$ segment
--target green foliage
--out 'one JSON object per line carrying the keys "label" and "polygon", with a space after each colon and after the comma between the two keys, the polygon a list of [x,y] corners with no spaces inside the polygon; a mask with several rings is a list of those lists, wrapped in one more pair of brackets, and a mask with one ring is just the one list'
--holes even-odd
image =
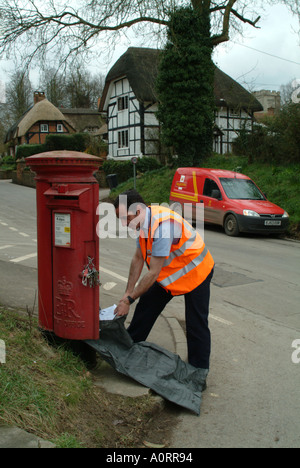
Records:
{"label": "green foliage", "polygon": [[[0,425],[19,427],[45,440],[52,441],[59,448],[85,448],[136,447],[140,446],[145,435],[153,431],[148,417],[157,411],[157,403],[153,397],[127,398],[116,395],[109,395],[93,383],[94,378],[84,365],[83,361],[70,350],[70,343],[66,342],[60,346],[46,340],[38,327],[38,320],[33,314],[25,316],[21,311],[8,310],[0,305],[0,338],[5,341],[6,351],[6,364],[0,364]],[[98,367],[93,372],[96,376],[99,367],[107,364],[98,357]],[[125,423],[117,426],[112,422],[121,420]]]}
{"label": "green foliage", "polygon": [[90,136],[85,133],[76,133],[74,134],[51,134],[47,135],[45,144],[35,144],[31,145],[29,144],[21,145],[17,147],[16,159],[26,158],[32,155],[41,153],[49,151],[66,150],[73,151],[84,152],[88,146],[90,141]]}
{"label": "green foliage", "polygon": [[300,162],[300,135],[299,131],[300,125],[300,104],[290,103],[284,107],[274,120],[274,124],[273,129],[274,133],[278,136],[281,141],[280,147],[281,151],[281,160],[291,162]]}
{"label": "green foliage", "polygon": [[80,442],[72,435],[67,433],[62,433],[60,436],[55,439],[54,440],[55,446],[58,448],[82,448],[82,446]]}
{"label": "green foliage", "polygon": [[43,153],[45,150],[46,152],[45,145],[39,144],[31,144],[33,145],[28,144],[24,144],[17,147],[16,155],[16,159],[20,159],[28,157],[36,154]]}
{"label": "green foliage", "polygon": [[199,166],[202,159],[211,153],[212,147],[214,111],[214,97],[213,93],[214,73],[214,66],[211,58],[212,52],[210,37],[210,21],[209,12],[202,12],[201,16],[191,8],[179,8],[170,16],[170,25],[168,31],[168,42],[162,54],[157,82],[157,91],[159,99],[159,105],[157,116],[162,128],[162,140],[165,145],[173,147],[179,158],[179,165],[190,166],[195,165]]}
{"label": "green foliage", "polygon": [[[136,182],[136,190],[140,193],[147,204],[156,203],[164,203],[169,201],[170,190],[175,171],[176,170],[165,167],[159,169],[147,172],[143,176],[138,178]],[[111,192],[110,196],[113,200],[118,195],[124,191],[133,189],[133,180],[132,178],[127,181],[121,184],[115,189]]]}
{"label": "green foliage", "polygon": [[[46,431],[51,438],[58,432],[58,419],[61,412],[66,415],[85,394],[87,390],[91,388],[91,380],[85,373],[85,369],[83,363],[69,351],[64,348],[54,350],[47,344],[38,330],[36,319],[18,315],[11,311],[7,311],[0,306],[0,337],[5,340],[8,358],[6,365],[0,366],[0,424],[11,424],[25,429],[32,428],[40,434]],[[66,399],[66,394],[72,397],[71,404]],[[67,360],[68,366],[64,365]]]}
{"label": "green foliage", "polygon": [[[111,174],[117,174],[118,178],[118,183],[124,182],[133,177],[133,164],[129,161],[120,161],[108,160],[103,163],[103,169],[106,175]],[[142,157],[144,158],[139,158],[136,167],[138,173],[143,173],[157,169],[161,167],[160,163],[154,158],[148,157]]]}
{"label": "green foliage", "polygon": [[85,151],[86,153],[97,156],[103,156],[103,154],[107,154],[108,150],[108,143],[104,142],[101,137],[94,137],[90,139],[90,142],[88,147]]}
{"label": "green foliage", "polygon": [[83,152],[85,151],[89,144],[90,136],[85,133],[76,133],[72,134],[66,134],[68,135],[60,134],[51,134],[47,135],[45,145],[46,151],[65,150]]}
{"label": "green foliage", "polygon": [[12,156],[4,156],[0,161],[0,169],[5,170],[11,170],[15,169],[16,165],[15,160]]}
{"label": "green foliage", "polygon": [[274,117],[268,117],[263,120],[263,125],[255,125],[252,133],[243,129],[233,145],[233,151],[247,156],[250,162],[260,161],[263,162],[268,162],[272,164],[300,163],[300,136],[299,132],[300,122],[300,104],[289,103]]}

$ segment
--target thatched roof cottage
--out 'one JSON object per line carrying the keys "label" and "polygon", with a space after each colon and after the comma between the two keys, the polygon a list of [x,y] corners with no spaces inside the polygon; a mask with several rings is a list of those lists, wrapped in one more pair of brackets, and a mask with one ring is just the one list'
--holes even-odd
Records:
{"label": "thatched roof cottage", "polygon": [[[155,91],[155,81],[157,76],[160,50],[154,49],[130,47],[116,62],[107,75],[103,93],[98,111],[107,113],[109,151],[108,158],[127,159],[139,155],[158,156],[160,151],[159,138],[159,123],[156,118],[155,113],[157,109],[157,99]],[[251,129],[254,119],[254,113],[263,109],[255,97],[238,83],[215,66],[214,92],[216,108],[215,115],[214,150],[219,153],[230,151],[232,142],[243,125]]]}
{"label": "thatched roof cottage", "polygon": [[8,131],[4,142],[9,144],[10,155],[15,156],[16,148],[18,145],[27,144],[44,144],[46,137],[49,133],[69,133],[76,133],[75,129],[58,108],[57,108],[47,100],[44,93],[35,91],[34,96],[34,103],[24,114]]}

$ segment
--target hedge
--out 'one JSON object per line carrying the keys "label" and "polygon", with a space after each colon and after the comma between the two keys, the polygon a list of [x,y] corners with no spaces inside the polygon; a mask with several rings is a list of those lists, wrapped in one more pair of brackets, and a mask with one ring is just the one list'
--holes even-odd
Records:
{"label": "hedge", "polygon": [[47,135],[45,145],[46,151],[65,150],[73,151],[84,152],[89,144],[90,138],[88,134],[84,133],[77,133],[69,135],[69,134],[65,135],[51,134]]}
{"label": "hedge", "polygon": [[28,144],[22,145],[17,147],[16,158],[17,159],[25,158],[35,154],[37,154],[49,151],[66,150],[73,151],[84,152],[88,146],[90,141],[90,136],[85,133],[76,133],[74,134],[51,134],[47,135],[46,139],[45,144]]}
{"label": "hedge", "polygon": [[45,145],[39,144],[29,145],[31,144],[25,144],[17,147],[16,155],[16,159],[20,159],[24,158],[37,154],[41,153],[45,151]]}

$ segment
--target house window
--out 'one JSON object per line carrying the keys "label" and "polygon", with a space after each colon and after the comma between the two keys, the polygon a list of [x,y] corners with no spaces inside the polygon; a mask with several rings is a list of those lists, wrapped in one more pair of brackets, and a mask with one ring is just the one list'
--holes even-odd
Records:
{"label": "house window", "polygon": [[62,133],[63,131],[63,125],[61,124],[57,124],[57,131],[58,133]]}
{"label": "house window", "polygon": [[40,127],[40,132],[43,133],[47,133],[49,132],[49,128],[48,124],[41,124]]}
{"label": "house window", "polygon": [[235,117],[240,117],[240,111],[236,109],[230,109],[230,116]]}
{"label": "house window", "polygon": [[126,131],[119,131],[118,134],[118,148],[128,148],[129,145],[128,130],[124,130]]}
{"label": "house window", "polygon": [[128,109],[128,96],[122,96],[124,97],[119,97],[118,100],[118,111],[122,111],[126,109]]}

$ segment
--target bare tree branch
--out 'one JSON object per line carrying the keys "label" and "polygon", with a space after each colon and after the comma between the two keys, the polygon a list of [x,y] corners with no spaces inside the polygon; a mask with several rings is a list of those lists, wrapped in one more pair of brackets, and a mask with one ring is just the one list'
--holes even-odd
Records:
{"label": "bare tree branch", "polygon": [[[0,11],[0,57],[6,54],[21,54],[23,59],[29,63],[35,59],[44,60],[46,56],[49,61],[49,51],[63,64],[73,56],[81,55],[86,57],[95,49],[103,51],[103,47],[112,48],[115,41],[127,31],[140,25],[144,27],[151,25],[155,28],[168,26],[169,15],[176,7],[190,5],[201,14],[208,11],[212,20],[212,42],[214,46],[230,39],[230,27],[240,31],[243,24],[257,27],[260,17],[254,12],[255,8],[251,0],[221,0],[217,1],[209,0],[77,0],[70,6],[66,0],[1,0]],[[300,0],[264,0],[270,3],[285,3],[294,13],[299,14],[299,8]],[[107,45],[102,46],[104,39]]]}
{"label": "bare tree branch", "polygon": [[18,40],[28,44],[27,55],[27,60],[31,61],[35,57],[41,57],[50,46],[58,51],[63,47],[65,57],[81,53],[86,54],[93,44],[89,44],[90,40],[100,37],[100,33],[116,33],[142,23],[162,25],[169,24],[166,10],[161,2],[156,2],[162,5],[160,9],[155,5],[156,1],[146,1],[137,0],[133,1],[123,0],[113,1],[105,0],[101,2],[93,0],[76,9],[67,5],[58,6],[56,0],[49,0],[45,6],[38,0],[23,1],[9,0],[3,0],[0,7],[1,24],[0,29],[0,56],[13,50],[17,46]]}

